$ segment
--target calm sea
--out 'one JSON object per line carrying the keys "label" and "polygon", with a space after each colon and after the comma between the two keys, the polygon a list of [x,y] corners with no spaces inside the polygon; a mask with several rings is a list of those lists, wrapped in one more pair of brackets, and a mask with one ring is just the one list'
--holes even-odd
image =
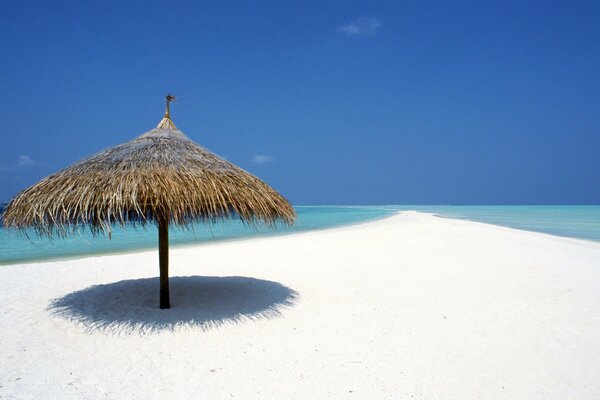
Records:
{"label": "calm sea", "polygon": [[[170,229],[170,242],[173,246],[278,234],[282,234],[328,228],[363,222],[380,218],[405,210],[414,210],[428,212],[444,217],[470,220],[582,239],[600,242],[600,206],[404,206],[388,205],[386,206],[297,206],[298,222],[294,228],[281,228],[275,231],[248,228],[237,222],[230,222],[209,226],[198,224],[191,230]],[[0,264],[8,264],[31,261],[130,251],[156,248],[157,232],[152,225],[146,229],[129,227],[125,228],[115,228],[111,240],[105,237],[94,237],[86,231],[73,237],[53,240],[39,239],[32,233],[29,239],[16,232],[0,229]]]}

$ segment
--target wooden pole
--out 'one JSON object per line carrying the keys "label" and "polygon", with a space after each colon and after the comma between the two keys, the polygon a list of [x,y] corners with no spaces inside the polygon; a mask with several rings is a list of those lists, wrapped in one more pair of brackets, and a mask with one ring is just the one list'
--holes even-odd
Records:
{"label": "wooden pole", "polygon": [[169,284],[169,277],[168,270],[169,258],[168,251],[169,253],[168,245],[168,218],[159,218],[158,221],[159,243],[159,257],[160,279],[160,309],[170,309]]}

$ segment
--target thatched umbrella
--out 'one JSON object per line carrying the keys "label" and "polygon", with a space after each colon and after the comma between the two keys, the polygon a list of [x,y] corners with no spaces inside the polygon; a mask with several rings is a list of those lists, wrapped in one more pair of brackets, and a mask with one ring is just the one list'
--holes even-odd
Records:
{"label": "thatched umbrella", "polygon": [[175,98],[167,94],[166,113],[157,127],[128,142],[103,151],[49,176],[17,195],[6,208],[3,220],[5,228],[34,229],[41,235],[63,237],[86,225],[95,233],[104,233],[110,235],[112,224],[141,223],[155,222],[158,227],[160,282],[160,308],[170,308],[168,273],[168,224],[185,227],[194,222],[214,222],[228,218],[237,218],[249,225],[263,224],[272,227],[278,223],[293,224],[296,217],[295,211],[286,199],[261,180],[200,146],[185,136],[174,124],[170,117],[169,103]]}

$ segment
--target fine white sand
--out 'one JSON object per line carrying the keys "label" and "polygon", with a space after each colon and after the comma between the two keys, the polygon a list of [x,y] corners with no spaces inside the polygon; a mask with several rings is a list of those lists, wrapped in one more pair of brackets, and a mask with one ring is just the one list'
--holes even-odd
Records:
{"label": "fine white sand", "polygon": [[172,310],[158,310],[157,255],[156,251],[0,267],[0,398],[30,399],[265,399],[600,399],[600,244],[408,212],[384,220],[343,228],[285,236],[171,249]]}

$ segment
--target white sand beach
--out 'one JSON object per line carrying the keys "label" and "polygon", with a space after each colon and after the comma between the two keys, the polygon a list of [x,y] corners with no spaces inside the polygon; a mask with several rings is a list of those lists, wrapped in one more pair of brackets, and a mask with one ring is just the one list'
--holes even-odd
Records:
{"label": "white sand beach", "polygon": [[0,282],[0,399],[262,399],[599,399],[600,391],[600,244],[411,212],[405,212],[386,219],[348,227],[289,235],[171,249],[170,262],[172,310],[158,310],[158,254],[154,251],[1,267]]}

